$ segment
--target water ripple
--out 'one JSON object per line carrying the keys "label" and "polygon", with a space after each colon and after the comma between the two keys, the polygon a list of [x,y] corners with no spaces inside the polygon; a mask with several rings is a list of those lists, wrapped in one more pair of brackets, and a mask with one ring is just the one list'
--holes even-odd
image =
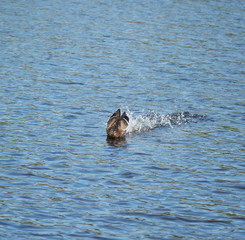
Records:
{"label": "water ripple", "polygon": [[[0,234],[3,239],[164,239],[244,239],[244,233],[244,36],[244,1],[115,1],[0,1],[1,36],[0,43],[1,52],[0,69],[1,97],[0,110],[0,205],[1,209],[0,224]],[[125,139],[117,140],[106,139],[106,122],[113,112],[119,108],[127,112],[131,119]]]}

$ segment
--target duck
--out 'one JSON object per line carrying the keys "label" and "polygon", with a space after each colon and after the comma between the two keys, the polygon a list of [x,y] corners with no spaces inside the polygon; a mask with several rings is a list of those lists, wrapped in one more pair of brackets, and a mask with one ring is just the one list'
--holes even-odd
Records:
{"label": "duck", "polygon": [[128,126],[129,122],[129,118],[125,112],[121,115],[121,111],[119,108],[117,111],[113,113],[113,114],[109,119],[107,123],[107,127],[106,130],[108,138],[122,138],[125,136],[126,130]]}

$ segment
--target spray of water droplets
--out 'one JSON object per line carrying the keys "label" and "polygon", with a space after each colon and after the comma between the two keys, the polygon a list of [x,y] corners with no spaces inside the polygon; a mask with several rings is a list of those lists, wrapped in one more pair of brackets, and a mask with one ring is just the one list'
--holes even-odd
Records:
{"label": "spray of water droplets", "polygon": [[188,112],[182,112],[170,114],[166,114],[166,115],[154,112],[154,111],[144,114],[145,113],[135,116],[132,112],[127,109],[127,114],[130,120],[129,119],[129,124],[127,129],[127,133],[140,132],[141,132],[149,130],[160,127],[168,127],[173,128],[173,126],[179,126],[183,124],[186,124],[190,122],[194,122],[204,117],[204,116],[196,114],[192,115]]}

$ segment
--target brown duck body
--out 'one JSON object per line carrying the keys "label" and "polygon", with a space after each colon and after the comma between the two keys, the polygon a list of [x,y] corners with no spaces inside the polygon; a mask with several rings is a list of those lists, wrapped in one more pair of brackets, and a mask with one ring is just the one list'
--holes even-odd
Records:
{"label": "brown duck body", "polygon": [[121,115],[121,112],[119,108],[110,118],[107,123],[107,129],[106,129],[108,137],[113,138],[121,138],[125,135],[127,126],[128,126],[129,119],[125,112]]}

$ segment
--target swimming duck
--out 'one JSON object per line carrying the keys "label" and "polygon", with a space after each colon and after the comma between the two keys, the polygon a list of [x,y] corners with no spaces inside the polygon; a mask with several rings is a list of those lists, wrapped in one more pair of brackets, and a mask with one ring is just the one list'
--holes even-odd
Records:
{"label": "swimming duck", "polygon": [[110,138],[120,138],[124,137],[129,121],[129,119],[126,113],[124,112],[121,116],[121,112],[119,108],[109,119],[107,123],[107,129],[106,127],[107,135]]}

